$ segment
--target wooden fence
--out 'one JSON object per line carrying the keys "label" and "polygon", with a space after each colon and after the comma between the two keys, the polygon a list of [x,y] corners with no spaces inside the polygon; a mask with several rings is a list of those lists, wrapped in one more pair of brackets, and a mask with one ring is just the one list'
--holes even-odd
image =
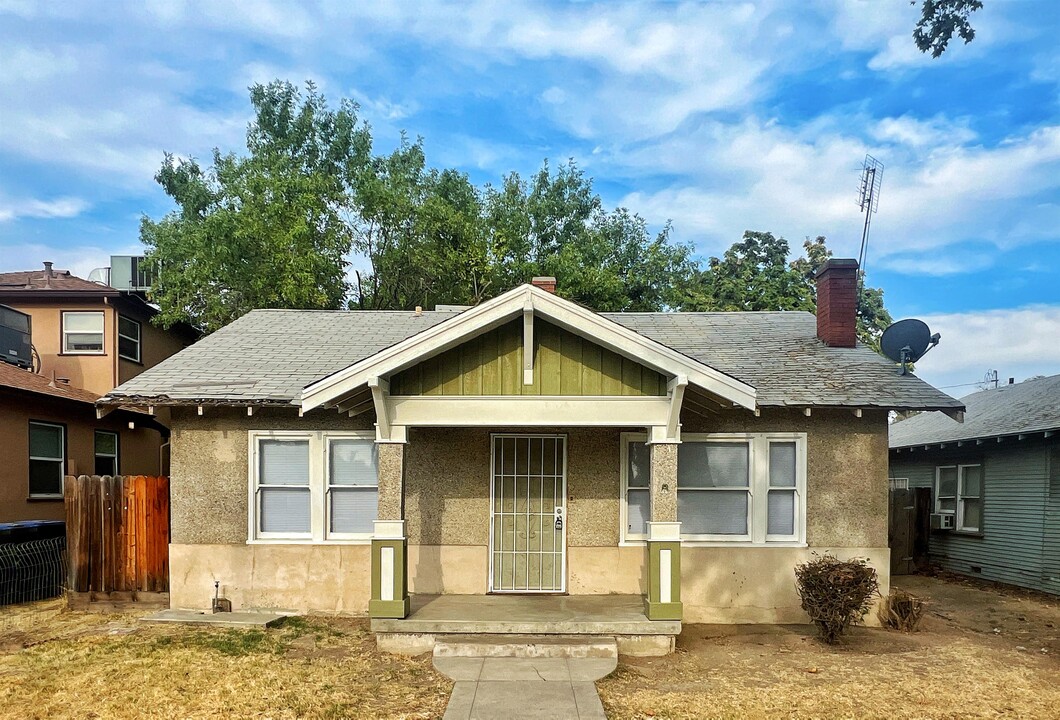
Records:
{"label": "wooden fence", "polygon": [[162,476],[67,476],[64,487],[68,554],[68,591],[79,593],[135,593],[164,593],[169,589],[168,545],[170,535],[169,478]]}
{"label": "wooden fence", "polygon": [[921,488],[898,488],[890,490],[889,499],[889,545],[891,552],[891,575],[911,574],[927,565],[928,555],[929,526],[931,507],[931,489]]}

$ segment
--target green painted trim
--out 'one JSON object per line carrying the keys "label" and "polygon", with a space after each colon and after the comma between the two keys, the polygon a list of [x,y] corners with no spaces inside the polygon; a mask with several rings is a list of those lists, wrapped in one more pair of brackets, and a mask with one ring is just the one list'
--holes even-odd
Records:
{"label": "green painted trim", "polygon": [[[648,559],[647,563],[648,581],[648,593],[646,599],[646,614],[650,620],[682,620],[681,585],[681,543],[677,541],[656,541],[647,542]],[[670,550],[671,590],[671,602],[665,603],[661,602],[660,572],[660,552],[665,549]]]}
{"label": "green painted trim", "polygon": [[394,396],[442,395],[463,396],[496,395],[663,396],[667,394],[667,378],[654,370],[592,342],[591,338],[585,338],[539,318],[535,319],[534,342],[534,383],[523,385],[523,320],[519,318],[395,374],[390,380],[390,394]]}
{"label": "green painted trim", "polygon": [[[410,608],[407,577],[408,576],[407,539],[373,539],[371,553],[371,597],[369,605],[369,617],[402,619],[408,616]],[[384,547],[394,548],[393,584],[394,590],[394,600],[381,600],[381,552]]]}

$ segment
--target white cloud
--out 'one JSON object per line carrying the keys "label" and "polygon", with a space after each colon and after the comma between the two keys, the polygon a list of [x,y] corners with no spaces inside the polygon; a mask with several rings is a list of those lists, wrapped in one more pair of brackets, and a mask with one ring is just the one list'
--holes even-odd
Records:
{"label": "white cloud", "polygon": [[40,269],[44,260],[53,262],[56,270],[68,270],[76,276],[86,278],[93,269],[110,266],[110,254],[141,255],[144,248],[133,243],[109,249],[89,244],[70,244],[59,247],[35,243],[4,247],[3,259],[0,265],[0,272]]}
{"label": "white cloud", "polygon": [[61,197],[53,200],[28,199],[14,200],[0,198],[0,222],[9,221],[22,218],[48,219],[55,218],[69,218],[77,216],[86,210],[90,205],[86,200],[74,197]]}
{"label": "white cloud", "polygon": [[[942,334],[941,343],[917,364],[916,374],[938,387],[981,381],[986,371],[996,369],[1003,380],[1012,376],[1018,381],[1036,375],[1050,375],[1060,373],[1060,345],[1055,341],[1060,335],[1060,305],[1031,305],[1026,307],[945,314],[930,314],[921,317],[933,330]],[[975,387],[957,387],[948,392],[957,396],[973,392]]]}

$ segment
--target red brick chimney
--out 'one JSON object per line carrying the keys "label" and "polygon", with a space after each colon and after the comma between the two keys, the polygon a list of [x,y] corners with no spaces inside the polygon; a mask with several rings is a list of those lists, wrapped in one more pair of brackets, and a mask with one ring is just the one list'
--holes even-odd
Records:
{"label": "red brick chimney", "polygon": [[841,259],[831,258],[817,271],[817,336],[827,345],[835,347],[855,348],[857,321],[856,316],[857,308],[858,264],[855,259]]}
{"label": "red brick chimney", "polygon": [[549,276],[538,276],[532,278],[531,284],[536,287],[554,294],[556,290],[556,278]]}

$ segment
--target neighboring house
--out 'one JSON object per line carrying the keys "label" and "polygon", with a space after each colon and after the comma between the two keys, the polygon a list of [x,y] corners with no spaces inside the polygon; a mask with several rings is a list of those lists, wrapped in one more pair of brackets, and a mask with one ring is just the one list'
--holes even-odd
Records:
{"label": "neighboring house", "polygon": [[942,516],[935,521],[953,528],[930,533],[929,556],[948,571],[1060,594],[1060,435],[1060,374],[978,392],[963,399],[967,409],[963,425],[939,413],[921,413],[890,426],[890,476],[911,487],[929,487],[932,491],[932,512]]}
{"label": "neighboring house", "polygon": [[162,427],[148,415],[117,410],[98,420],[95,403],[99,395],[0,361],[0,522],[64,519],[63,476],[69,474],[95,474],[143,473],[158,467]]}
{"label": "neighboring house", "polygon": [[597,313],[554,295],[555,280],[537,279],[464,312],[254,311],[111,392],[99,402],[108,406],[172,408],[171,602],[174,607],[208,608],[217,580],[223,593],[238,606],[367,613],[376,618],[405,618],[410,594],[632,594],[645,596],[648,618],[705,622],[804,622],[794,584],[793,566],[819,552],[869,558],[887,589],[887,416],[890,409],[936,409],[958,413],[964,406],[913,376],[898,377],[893,364],[855,341],[856,262],[831,260],[819,276],[821,313]]}
{"label": "neighboring house", "polygon": [[146,415],[97,418],[93,404],[98,397],[182,349],[195,339],[196,333],[186,326],[163,331],[149,322],[157,312],[138,292],[124,291],[53,269],[47,262],[42,270],[0,273],[0,304],[19,312],[5,316],[29,326],[34,357],[32,371],[16,367],[9,348],[0,357],[0,522],[31,519],[62,519],[63,513],[61,478],[63,474],[89,474],[116,466],[118,472],[129,474],[158,474],[164,470],[167,410],[161,409],[157,421]]}

